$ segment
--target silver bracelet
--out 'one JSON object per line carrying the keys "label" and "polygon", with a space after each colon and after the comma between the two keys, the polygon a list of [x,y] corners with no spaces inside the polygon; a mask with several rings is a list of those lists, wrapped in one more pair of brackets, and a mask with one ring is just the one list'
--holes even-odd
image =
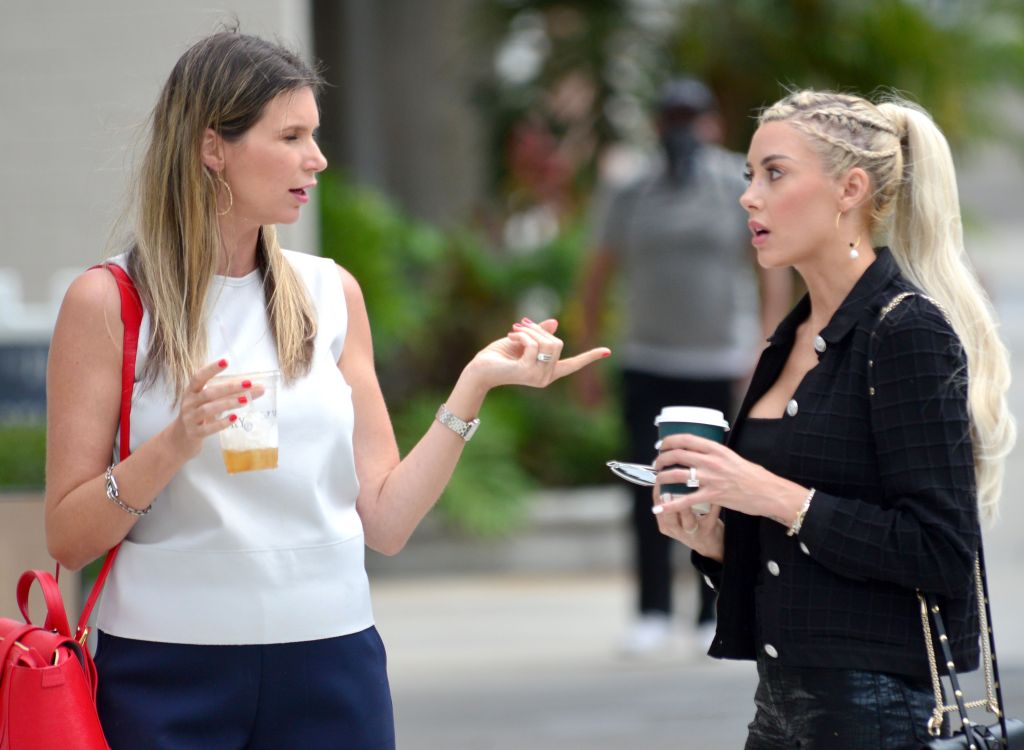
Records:
{"label": "silver bracelet", "polygon": [[479,417],[468,421],[463,420],[452,413],[447,409],[446,404],[442,403],[436,412],[435,419],[452,431],[466,442],[472,439],[480,423]]}
{"label": "silver bracelet", "polygon": [[119,497],[119,487],[112,473],[114,466],[113,464],[106,469],[105,476],[105,493],[107,498],[125,512],[137,517],[145,516],[152,509],[152,504],[141,510],[132,507],[123,502]]}
{"label": "silver bracelet", "polygon": [[806,515],[816,491],[816,488],[811,488],[787,533],[787,536],[793,536],[799,533]]}

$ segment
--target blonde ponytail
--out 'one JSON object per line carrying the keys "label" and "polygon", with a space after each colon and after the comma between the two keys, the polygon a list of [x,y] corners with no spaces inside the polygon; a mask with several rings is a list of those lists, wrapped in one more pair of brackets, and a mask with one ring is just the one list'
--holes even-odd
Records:
{"label": "blonde ponytail", "polygon": [[1011,379],[1008,351],[999,336],[995,313],[969,262],[964,248],[959,199],[952,156],[945,137],[927,114],[906,103],[893,101],[880,104],[877,109],[892,122],[901,136],[904,158],[903,174],[889,226],[889,245],[904,276],[941,305],[964,347],[968,362],[968,393],[979,505],[983,518],[995,519],[1002,486],[1005,459],[1016,440],[1016,425],[1008,409],[1007,394]]}

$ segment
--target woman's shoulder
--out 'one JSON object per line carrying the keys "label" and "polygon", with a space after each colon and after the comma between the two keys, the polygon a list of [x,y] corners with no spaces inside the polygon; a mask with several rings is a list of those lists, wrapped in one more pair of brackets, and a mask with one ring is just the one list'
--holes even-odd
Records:
{"label": "woman's shoulder", "polygon": [[318,274],[329,274],[336,265],[332,259],[325,257],[309,253],[294,250],[282,249],[281,251],[285,258],[296,270],[304,275],[314,276]]}
{"label": "woman's shoulder", "polygon": [[363,298],[359,283],[350,272],[331,258],[290,250],[282,250],[286,258],[301,276],[315,296],[319,296],[324,293],[334,296],[341,295],[347,304],[362,303]]}
{"label": "woman's shoulder", "polygon": [[[72,307],[78,312],[88,311],[93,312],[111,311],[119,316],[120,296],[116,278],[103,264],[91,267],[81,272],[69,285],[61,307]],[[112,260],[107,263],[125,266]]]}
{"label": "woman's shoulder", "polygon": [[884,358],[890,355],[900,358],[919,356],[935,356],[944,361],[958,361],[962,367],[965,356],[963,345],[942,305],[931,297],[907,284],[904,288],[896,289],[892,295],[884,301],[875,314],[871,329],[871,341],[868,348]]}
{"label": "woman's shoulder", "polygon": [[921,329],[941,333],[954,334],[950,318],[939,302],[912,285],[906,282],[889,287],[887,296],[880,298],[876,316],[878,329],[889,331]]}
{"label": "woman's shoulder", "polygon": [[107,338],[116,343],[121,339],[121,299],[116,279],[105,267],[96,266],[85,270],[71,282],[62,301],[54,334],[61,334],[60,341],[66,335],[78,340],[95,342]]}

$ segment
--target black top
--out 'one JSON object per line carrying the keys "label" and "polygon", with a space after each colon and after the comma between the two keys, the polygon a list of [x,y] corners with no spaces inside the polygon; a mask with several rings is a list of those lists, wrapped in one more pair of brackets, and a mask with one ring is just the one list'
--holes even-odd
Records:
{"label": "black top", "polygon": [[[902,291],[916,291],[901,275],[888,250],[883,248],[820,334],[817,365],[805,375],[777,427],[766,465],[773,472],[817,491],[797,537],[788,537],[783,525],[723,509],[721,517],[726,527],[723,565],[694,554],[694,563],[719,588],[718,630],[709,654],[721,658],[753,659],[760,652],[786,665],[866,669],[924,677],[929,674],[916,589],[938,594],[958,671],[974,670],[978,662],[978,627],[972,575],[980,534],[967,403],[966,358],[961,345],[941,311],[922,295],[909,296],[879,323],[880,310]],[[749,410],[777,379],[791,351],[797,327],[810,313],[806,295],[769,338],[729,438],[730,447],[743,449]]]}

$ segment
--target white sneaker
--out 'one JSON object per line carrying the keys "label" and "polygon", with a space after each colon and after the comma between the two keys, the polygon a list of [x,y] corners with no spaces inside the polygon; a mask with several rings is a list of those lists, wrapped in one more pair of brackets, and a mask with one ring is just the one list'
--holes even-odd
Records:
{"label": "white sneaker", "polygon": [[644,614],[637,619],[626,633],[619,645],[619,649],[623,654],[633,656],[642,656],[663,650],[671,644],[671,618],[664,614]]}

